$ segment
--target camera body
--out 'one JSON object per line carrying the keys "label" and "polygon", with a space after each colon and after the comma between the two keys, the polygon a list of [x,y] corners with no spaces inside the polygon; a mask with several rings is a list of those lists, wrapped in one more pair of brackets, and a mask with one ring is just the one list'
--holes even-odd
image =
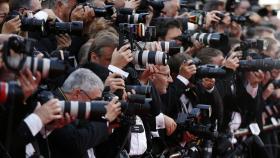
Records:
{"label": "camera body", "polygon": [[154,36],[154,27],[151,27],[147,30],[143,24],[134,24],[123,23],[119,24],[119,48],[124,45],[127,40],[130,44],[130,47],[133,53],[134,59],[132,63],[135,65],[145,66],[148,64],[166,65],[167,63],[168,56],[163,52],[159,51],[154,51],[144,50],[139,46],[138,41],[145,41],[145,39],[150,39],[153,34]]}
{"label": "camera body", "polygon": [[16,16],[20,16],[19,17],[21,21],[21,31],[26,31],[37,32],[44,33],[45,31],[45,22],[44,20],[40,20],[33,17],[34,18],[30,18],[26,16],[21,15],[19,12],[12,10],[14,11],[10,11],[7,16],[6,15],[5,21],[8,21],[16,17]]}

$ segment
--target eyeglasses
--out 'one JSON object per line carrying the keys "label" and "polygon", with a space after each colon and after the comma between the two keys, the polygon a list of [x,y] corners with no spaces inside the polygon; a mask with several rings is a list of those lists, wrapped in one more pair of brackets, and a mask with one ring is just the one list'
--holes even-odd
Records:
{"label": "eyeglasses", "polygon": [[89,99],[90,100],[96,100],[96,98],[91,98],[90,96],[86,91],[82,90],[81,90]]}
{"label": "eyeglasses", "polygon": [[168,78],[172,77],[171,76],[170,73],[166,74],[167,73],[162,73],[158,72],[157,74],[160,74],[167,77]]}

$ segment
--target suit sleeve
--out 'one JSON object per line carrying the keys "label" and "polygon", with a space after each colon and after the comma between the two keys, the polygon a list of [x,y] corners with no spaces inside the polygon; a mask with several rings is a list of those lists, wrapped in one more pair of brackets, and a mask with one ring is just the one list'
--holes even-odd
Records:
{"label": "suit sleeve", "polygon": [[67,153],[80,153],[81,155],[87,151],[89,149],[94,147],[104,141],[108,138],[107,124],[102,122],[91,122],[81,128],[78,128],[72,124],[62,128],[63,129],[58,129],[54,131],[53,132],[49,137],[50,142],[56,147],[56,150],[60,150],[63,151],[63,150]]}

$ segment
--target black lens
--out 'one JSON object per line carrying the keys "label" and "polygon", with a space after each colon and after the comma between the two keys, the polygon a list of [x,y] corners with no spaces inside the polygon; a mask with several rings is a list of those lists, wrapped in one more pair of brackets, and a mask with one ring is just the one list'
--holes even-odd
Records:
{"label": "black lens", "polygon": [[66,34],[66,33],[71,35],[75,35],[79,36],[82,35],[83,29],[83,22],[79,21],[75,21],[71,22],[55,22],[54,25],[50,25],[49,29],[51,30],[48,30],[52,33],[57,34]]}
{"label": "black lens", "polygon": [[137,93],[135,94],[146,95],[150,95],[151,93],[151,86],[142,85],[144,86],[140,85],[127,85],[126,88],[127,91],[131,91],[133,90]]}
{"label": "black lens", "polygon": [[21,17],[21,30],[23,31],[38,32],[43,33],[45,30],[45,21],[43,20],[39,20],[35,18],[27,18],[23,17],[22,19]]}
{"label": "black lens", "polygon": [[223,69],[214,65],[202,65],[197,68],[197,72],[195,76],[199,78],[206,78],[204,77],[211,78],[222,78],[226,76],[226,70]]}
{"label": "black lens", "polygon": [[257,70],[269,71],[273,69],[280,69],[280,60],[274,59],[268,58],[270,59],[262,59],[246,60],[240,60],[239,63],[239,67],[238,69],[242,71],[259,71]]}

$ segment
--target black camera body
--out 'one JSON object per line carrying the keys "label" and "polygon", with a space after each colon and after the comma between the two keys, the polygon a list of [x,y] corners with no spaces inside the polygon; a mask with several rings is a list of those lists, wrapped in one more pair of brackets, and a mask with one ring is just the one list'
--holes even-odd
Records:
{"label": "black camera body", "polygon": [[10,11],[7,16],[6,15],[5,21],[8,21],[16,17],[16,16],[20,16],[19,17],[21,21],[21,31],[26,31],[37,32],[44,33],[45,31],[45,22],[44,20],[40,20],[35,18],[31,18],[24,16],[22,16],[19,12],[15,11]]}

